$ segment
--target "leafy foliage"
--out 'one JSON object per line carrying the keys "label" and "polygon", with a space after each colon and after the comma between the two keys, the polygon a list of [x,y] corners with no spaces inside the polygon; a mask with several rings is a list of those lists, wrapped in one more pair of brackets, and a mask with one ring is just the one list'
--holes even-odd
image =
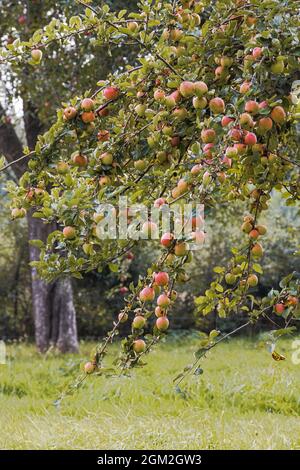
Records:
{"label": "leafy foliage", "polygon": [[[47,223],[58,222],[63,229],[54,231],[45,244],[34,240],[41,250],[41,258],[35,264],[41,275],[49,281],[60,275],[72,275],[79,278],[85,273],[108,265],[113,272],[118,270],[118,260],[132,245],[128,240],[101,240],[96,232],[100,203],[118,204],[119,196],[126,194],[130,204],[143,203],[150,208],[158,198],[164,197],[167,205],[196,201],[208,208],[221,203],[229,205],[236,201],[247,204],[247,213],[241,222],[242,242],[233,248],[229,265],[214,267],[214,278],[208,289],[195,301],[202,316],[216,311],[221,319],[243,310],[248,317],[245,327],[273,309],[286,320],[286,328],[299,314],[299,285],[295,274],[284,280],[280,288],[261,301],[255,297],[252,289],[256,287],[263,272],[261,239],[268,229],[260,223],[261,214],[268,209],[272,191],[279,190],[290,207],[299,201],[296,121],[299,116],[298,92],[299,46],[297,7],[294,1],[198,1],[164,2],[143,0],[139,13],[112,12],[106,4],[101,8],[79,1],[84,10],[67,21],[55,19],[26,42],[18,40],[1,50],[2,60],[17,64],[25,60],[34,68],[44,61],[39,53],[37,61],[32,51],[46,50],[51,44],[62,41],[66,48],[70,40],[83,32],[94,32],[93,43],[123,47],[132,45],[137,53],[131,64],[118,70],[79,97],[75,96],[58,111],[56,122],[39,140],[33,153],[25,149],[28,160],[28,170],[17,185],[11,182],[8,186],[12,199],[12,215],[18,218],[34,207],[34,215]],[[180,257],[178,245],[191,241],[180,235],[171,242],[136,285],[130,285],[124,308],[110,332],[92,355],[91,362],[85,365],[83,380],[91,371],[100,374],[107,347],[116,335],[121,324],[129,316],[144,316],[150,324],[153,314],[152,297],[160,294],[168,298],[161,315],[166,318],[170,307],[176,300],[175,282],[189,279],[185,269],[193,255],[186,249]],[[124,342],[121,356],[116,362],[124,370],[142,364],[141,358],[165,333],[157,319],[152,333],[143,337],[145,328],[132,328],[132,333]],[[161,288],[155,281],[155,273],[164,269],[169,273],[169,282]],[[196,355],[197,360],[217,342],[210,340]],[[144,299],[144,288],[149,298]]]}

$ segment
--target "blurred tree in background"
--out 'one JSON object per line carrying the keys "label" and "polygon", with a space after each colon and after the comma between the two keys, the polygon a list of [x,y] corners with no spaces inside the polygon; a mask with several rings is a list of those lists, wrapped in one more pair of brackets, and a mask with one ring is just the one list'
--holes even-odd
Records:
{"label": "blurred tree in background", "polygon": [[[56,117],[56,109],[61,106],[61,101],[81,93],[98,80],[106,77],[108,72],[121,67],[127,60],[130,51],[117,46],[109,50],[96,45],[91,51],[91,39],[89,31],[73,38],[66,55],[64,47],[57,42],[47,48],[47,60],[38,71],[30,65],[19,67],[1,63],[0,73],[0,151],[9,163],[22,155],[22,146],[27,145],[31,150],[35,146],[38,135],[48,129]],[[47,284],[36,276],[36,272],[33,268],[31,275],[32,311],[34,320],[36,344],[41,351],[45,351],[51,344],[56,346],[62,351],[76,351],[78,347],[75,311],[71,281],[67,279],[60,280]],[[38,29],[49,23],[50,19],[75,15],[80,7],[73,2],[48,0],[16,1],[5,0],[1,2],[0,44],[4,46],[16,40],[26,40]],[[4,310],[1,314],[2,335],[12,334],[6,323],[14,325],[20,313],[16,306],[11,306],[20,295],[12,292],[21,287],[22,296],[26,291],[26,308],[24,314],[30,325],[14,329],[16,334],[31,334],[29,291],[28,273],[26,268],[21,280],[21,269],[28,261],[26,241],[27,237],[26,227],[22,227],[17,224],[14,233],[9,234],[12,252],[8,253],[5,247],[1,255],[1,264],[6,266],[10,265],[9,274],[1,290],[1,294],[5,299]],[[45,240],[53,228],[28,215],[28,230],[29,238]],[[28,167],[24,161],[20,161],[12,170],[7,172],[7,177],[19,179]],[[118,9],[122,7],[133,9],[137,2],[116,0],[109,2],[113,8]],[[29,246],[29,261],[37,260],[38,256],[37,248]],[[13,312],[14,320],[7,321],[8,311]],[[5,240],[6,225],[1,225],[2,236]],[[7,220],[8,216],[3,207],[1,217]],[[22,230],[22,244],[18,239]],[[18,288],[11,289],[12,285],[18,284]],[[1,274],[6,274],[4,269]]]}

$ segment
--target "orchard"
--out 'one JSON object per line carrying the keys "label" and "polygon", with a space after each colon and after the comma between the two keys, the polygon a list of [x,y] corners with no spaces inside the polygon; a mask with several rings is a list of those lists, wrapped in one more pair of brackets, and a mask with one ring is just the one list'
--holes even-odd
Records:
{"label": "orchard", "polygon": [[[268,210],[273,192],[281,193],[287,206],[295,206],[299,200],[299,129],[297,125],[300,115],[299,59],[300,55],[297,10],[297,2],[273,0],[159,1],[142,0],[139,12],[113,11],[107,6],[93,6],[93,2],[78,1],[82,12],[65,20],[52,19],[47,27],[37,30],[29,41],[17,40],[0,49],[0,62],[34,67],[37,75],[42,63],[46,61],[49,43],[64,43],[66,51],[74,38],[87,33],[93,44],[135,48],[136,58],[105,78],[100,76],[93,89],[62,103],[52,127],[39,138],[34,150],[25,149],[21,159],[27,161],[28,169],[18,182],[8,181],[12,219],[24,218],[29,212],[54,228],[45,242],[34,238],[30,243],[40,250],[40,259],[32,263],[40,276],[49,282],[56,278],[70,275],[80,279],[84,274],[108,265],[112,271],[118,270],[122,261],[140,241],[119,238],[102,240],[97,227],[103,218],[100,209],[104,203],[115,207],[114,215],[120,218],[119,197],[126,196],[130,204],[139,203],[162,212],[175,203],[182,205],[192,203],[204,204],[204,210],[221,203],[229,206],[238,201],[248,207],[240,223],[240,244],[232,247],[232,257],[228,265],[211,267],[214,279],[209,288],[195,299],[198,314],[204,316],[217,312],[218,317],[227,319],[243,311],[245,323],[225,335],[214,329],[202,339],[192,364],[174,379],[177,385],[189,374],[198,374],[200,364],[207,352],[228,336],[273,314],[284,320],[284,328],[275,328],[270,321],[273,359],[279,360],[283,357],[275,351],[276,338],[292,332],[299,317],[299,280],[293,272],[263,298],[253,295],[263,273],[264,253],[264,237],[269,230],[260,220]],[[145,365],[144,358],[172,328],[172,309],[177,300],[176,285],[190,282],[187,268],[193,257],[192,242],[196,240],[205,247],[205,226],[200,216],[191,219],[192,237],[170,231],[160,232],[158,239],[146,241],[159,247],[160,254],[156,262],[144,269],[137,284],[119,288],[125,305],[116,315],[111,329],[83,366],[77,386],[88,376],[106,374],[105,359],[110,344],[121,334],[125,324],[131,324],[131,334],[121,341],[121,352],[114,364],[115,370],[127,374],[132,367]],[[141,226],[142,238],[150,238],[160,227],[150,218]],[[20,24],[26,24],[26,16],[18,18]]]}

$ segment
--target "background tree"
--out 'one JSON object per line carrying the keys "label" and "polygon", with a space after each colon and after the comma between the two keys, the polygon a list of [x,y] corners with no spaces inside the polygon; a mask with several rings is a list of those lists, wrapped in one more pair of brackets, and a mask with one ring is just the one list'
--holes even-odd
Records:
{"label": "background tree", "polygon": [[[81,92],[107,74],[108,69],[121,67],[126,60],[126,49],[121,52],[114,46],[109,50],[98,47],[91,31],[88,29],[81,34],[73,36],[66,56],[63,45],[59,42],[55,42],[47,49],[48,59],[37,71],[30,63],[24,67],[5,62],[1,62],[1,78],[4,97],[0,109],[0,151],[10,163],[22,155],[24,144],[31,150],[35,148],[38,135],[48,129],[51,123],[55,120],[56,110],[64,99]],[[36,344],[41,351],[45,351],[51,344],[56,346],[62,351],[77,351],[78,346],[77,337],[76,318],[71,281],[69,278],[55,280],[49,284],[39,278],[35,268],[32,268],[32,304],[35,327]],[[3,1],[1,9],[1,42],[4,47],[16,41],[26,41],[40,27],[48,23],[50,17],[54,20],[78,13],[78,8],[66,1],[59,2],[34,0],[30,2]],[[47,237],[55,227],[55,224],[46,226],[39,219],[32,217],[30,211],[27,217],[29,238],[46,241]],[[27,162],[22,160],[14,166],[9,175],[21,178],[27,168]],[[39,248],[29,245],[30,262],[39,259]],[[134,7],[135,2],[129,0],[125,5],[130,8]],[[115,6],[119,8],[120,2],[114,1]],[[96,44],[91,48],[92,41]]]}

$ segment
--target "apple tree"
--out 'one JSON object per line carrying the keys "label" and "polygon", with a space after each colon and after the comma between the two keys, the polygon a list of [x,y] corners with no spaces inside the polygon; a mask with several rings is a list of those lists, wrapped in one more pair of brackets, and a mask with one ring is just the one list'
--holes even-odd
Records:
{"label": "apple tree", "polygon": [[[249,207],[241,222],[240,245],[232,247],[232,258],[226,266],[212,266],[215,277],[209,288],[195,300],[199,314],[207,315],[214,311],[223,319],[244,311],[245,323],[223,337],[216,329],[202,337],[193,364],[177,377],[177,384],[189,373],[200,373],[199,364],[206,353],[226,337],[273,313],[283,318],[284,327],[274,330],[274,322],[270,324],[271,352],[275,360],[284,359],[275,349],[276,338],[292,331],[299,314],[299,283],[295,273],[291,273],[262,300],[252,294],[263,271],[263,238],[269,228],[260,223],[261,214],[268,210],[271,193],[279,191],[287,205],[296,205],[299,198],[299,164],[297,122],[299,115],[299,43],[297,2],[273,0],[160,1],[142,0],[139,13],[114,12],[106,5],[99,7],[90,2],[77,1],[83,10],[68,20],[53,20],[47,27],[36,31],[28,42],[17,41],[1,51],[1,60],[16,63],[26,62],[38,69],[46,59],[48,46],[63,41],[67,55],[69,40],[85,30],[94,31],[94,41],[106,46],[135,47],[136,55],[130,64],[120,67],[106,78],[100,77],[94,88],[63,102],[53,126],[41,136],[32,152],[25,148],[23,157],[29,168],[17,184],[9,183],[13,218],[23,217],[29,209],[46,224],[57,223],[59,228],[51,232],[45,242],[37,239],[31,241],[40,251],[40,259],[33,264],[43,278],[49,281],[67,275],[80,277],[90,270],[101,269],[106,265],[117,272],[124,257],[138,241],[118,238],[101,239],[97,225],[104,219],[99,207],[104,203],[115,207],[115,218],[121,217],[120,196],[126,196],[130,204],[139,203],[162,210],[175,204],[199,203],[207,207],[241,201]],[[190,242],[205,240],[204,230],[192,216],[192,233],[188,236],[171,231],[160,234],[161,254],[153,265],[145,268],[136,285],[131,285],[111,330],[92,353],[90,361],[85,364],[81,381],[90,373],[105,373],[103,361],[109,345],[122,329],[123,322],[132,322],[132,332],[123,342],[116,364],[123,372],[142,363],[143,358],[172,325],[172,306],[176,301],[176,283],[188,281],[186,269],[192,257]],[[140,228],[144,238],[158,228],[150,217]]]}

